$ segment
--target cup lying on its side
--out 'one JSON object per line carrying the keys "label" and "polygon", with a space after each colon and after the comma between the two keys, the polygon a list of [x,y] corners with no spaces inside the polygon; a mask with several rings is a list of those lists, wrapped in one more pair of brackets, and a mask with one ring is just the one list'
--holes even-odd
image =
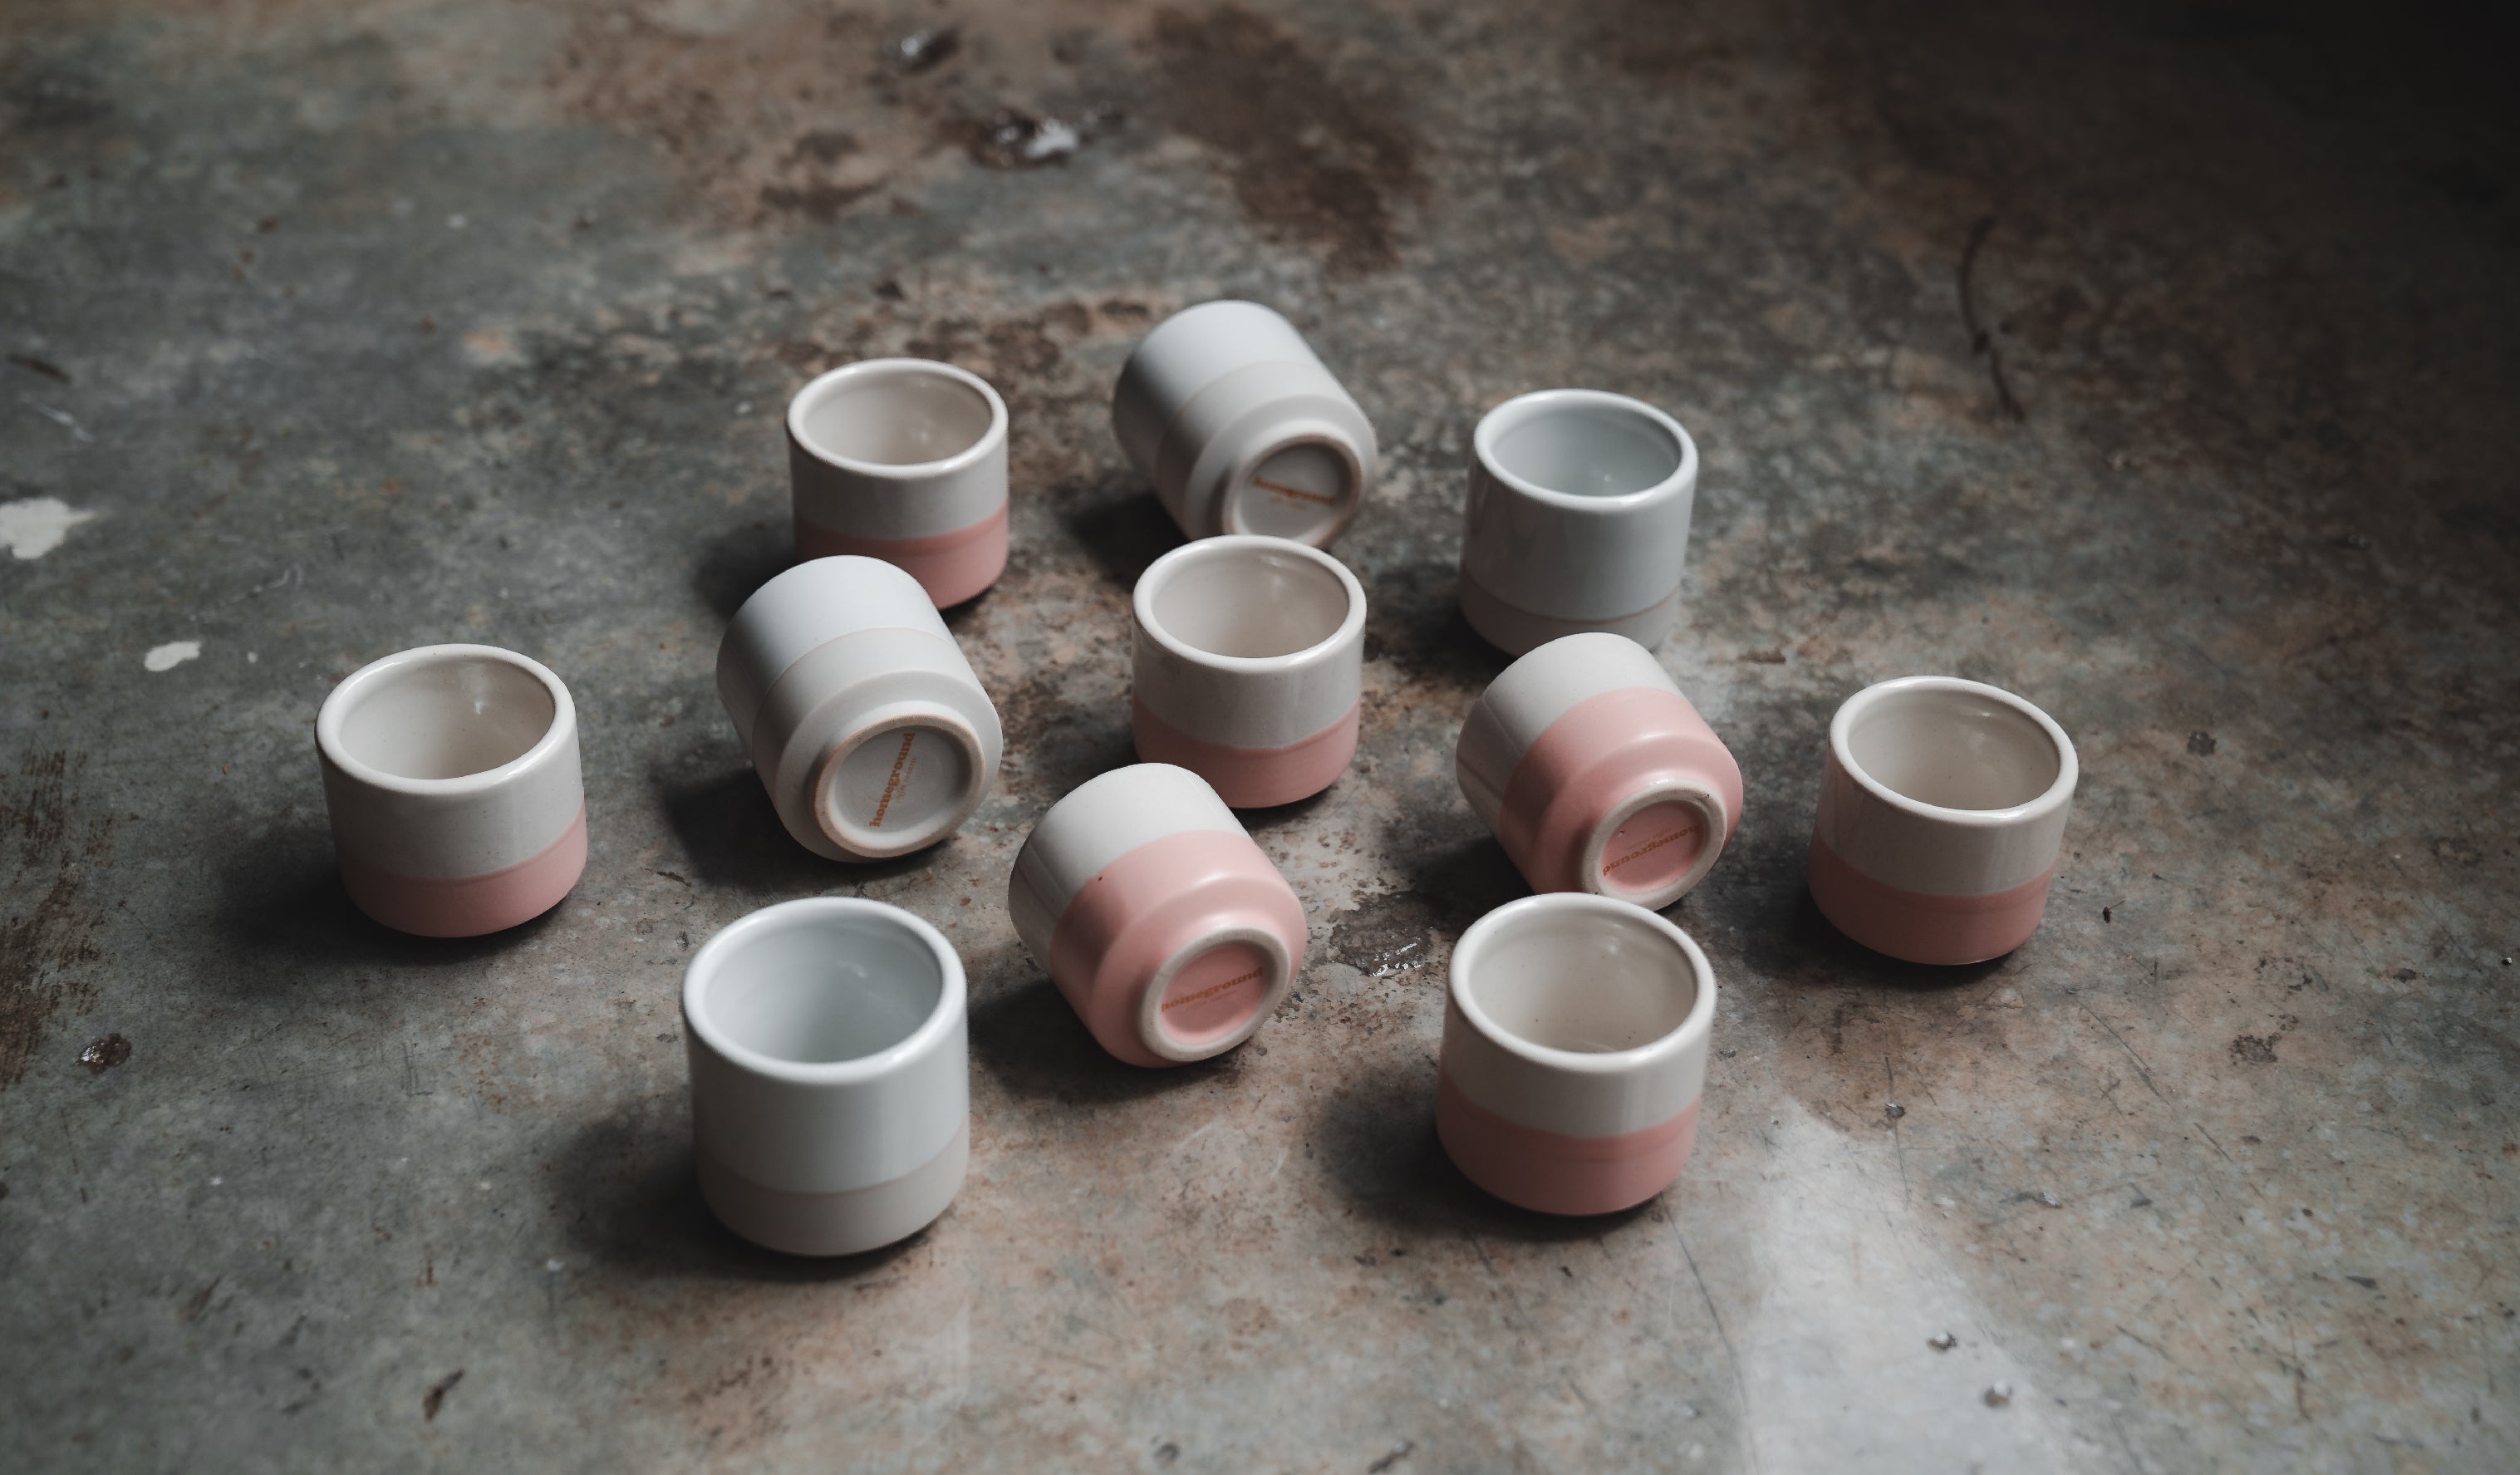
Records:
{"label": "cup lying on its side", "polygon": [[1606,1214],[1643,1202],[1676,1182],[1694,1145],[1716,998],[1716,980],[1702,952],[1678,926],[1631,903],[1587,894],[1552,893],[1513,902],[1489,914],[1464,932],[1452,956],[1437,1091],[1436,1125],[1447,1154],[1475,1184],[1508,1201],[1539,1212],[1567,1215]]}
{"label": "cup lying on its side", "polygon": [[1934,964],[1973,963],[2007,954],[2030,938],[2042,918],[2079,772],[2073,743],[2051,717],[2020,696],[1985,684],[1949,677],[1908,677],[1868,687],[1844,702],[1832,719],[1809,862],[1809,888],[1822,913],[1846,935],[1868,948],[1908,961]]}
{"label": "cup lying on its side", "polygon": [[906,357],[863,361],[834,369],[808,382],[792,399],[787,417],[796,555],[799,561],[837,555],[881,559],[911,572],[939,609],[971,599],[990,587],[1004,570],[1009,552],[1008,410],[996,390],[979,377],[953,365]]}
{"label": "cup lying on its side", "polygon": [[516,652],[478,645],[441,645],[409,649],[376,660],[342,681],[324,700],[316,724],[318,753],[338,867],[352,901],[372,918],[404,932],[438,937],[475,936],[513,927],[555,907],[579,880],[587,858],[586,816],[573,702],[565,686],[546,666]]}
{"label": "cup lying on its side", "polygon": [[1301,902],[1209,784],[1188,770],[1163,764],[1142,764],[1106,773],[1077,787],[1043,815],[1020,851],[1009,882],[1008,909],[1022,941],[1105,1050],[1142,1067],[1177,1064],[1220,1054],[1249,1039],[1284,996],[1303,962],[1307,931]]}
{"label": "cup lying on its side", "polygon": [[785,902],[742,916],[706,940],[686,968],[683,1001],[699,1185],[712,1212],[733,1231],[765,1247],[796,1255],[831,1256],[869,1251],[916,1233],[943,1213],[964,1181],[968,1155],[968,1061],[965,971],[953,948],[933,926],[899,908],[861,899],[825,897]]}

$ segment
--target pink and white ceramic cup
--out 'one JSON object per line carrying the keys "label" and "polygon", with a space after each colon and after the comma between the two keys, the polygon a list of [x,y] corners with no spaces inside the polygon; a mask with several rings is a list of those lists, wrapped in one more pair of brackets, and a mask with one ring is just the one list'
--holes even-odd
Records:
{"label": "pink and white ceramic cup", "polygon": [[1651,405],[1621,395],[1579,388],[1524,393],[1491,410],[1475,427],[1460,579],[1461,608],[1473,629],[1494,645],[1516,655],[1565,635],[1596,630],[1622,635],[1651,648],[1669,635],[1677,616],[1698,465],[1694,442],[1676,421]]}
{"label": "pink and white ceramic cup", "polygon": [[789,1254],[827,1256],[860,1253],[905,1238],[941,1216],[964,1181],[968,1155],[968,1061],[965,971],[953,948],[933,926],[898,908],[863,899],[825,897],[787,902],[754,912],[717,932],[694,955],[685,973],[683,1002],[698,1176],[703,1198],[725,1226],[752,1242]]}
{"label": "pink and white ceramic cup", "polygon": [[389,927],[424,936],[464,937],[499,931],[537,916],[559,903],[581,877],[588,851],[575,712],[569,692],[552,671],[524,655],[482,645],[440,645],[405,650],[372,662],[337,685],[320,708],[315,735],[338,861],[347,891],[361,911]]}
{"label": "pink and white ceramic cup", "polygon": [[879,559],[910,571],[939,608],[973,598],[994,584],[1008,558],[1008,412],[997,391],[979,377],[953,365],[910,358],[868,360],[834,369],[811,380],[791,401],[787,418],[797,557],[801,560],[845,554]]}
{"label": "pink and white ceramic cup", "polygon": [[996,774],[1003,750],[1003,731],[991,701],[926,595],[911,574],[892,563],[861,557],[835,557],[799,563],[769,580],[736,613],[718,650],[717,683],[723,702],[786,827],[800,844],[829,859],[862,862],[903,855],[944,839],[977,809]]}
{"label": "pink and white ceramic cup", "polygon": [[1623,901],[1584,894],[1552,893],[1515,901],[1488,915],[1463,933],[1453,954],[1437,1093],[1437,1133],[1450,1157],[1475,1184],[1508,1201],[1542,1213],[1598,1215],[1639,1205],[1675,1182],[1693,1148],[1716,997],[1712,968],[1694,941],[1662,916]]}
{"label": "pink and white ceramic cup", "polygon": [[1305,913],[1290,887],[1208,784],[1192,772],[1163,764],[1142,764],[1106,773],[1079,786],[1045,813],[1020,850],[1009,885],[1008,908],[1021,939],[1102,1047],[1124,1061],[1143,1066],[1178,1064],[1219,1054],[1244,1042],[1274,1010],[1302,965],[1306,942]]}
{"label": "pink and white ceramic cup", "polygon": [[2029,939],[2041,920],[2078,777],[2078,760],[2067,735],[2048,714],[2017,695],[1984,684],[1949,677],[1909,677],[1871,686],[1845,701],[1832,720],[1809,865],[1810,891],[1824,916],[1855,941],[1892,957],[1919,963],[1960,964],[2001,957]]}
{"label": "pink and white ceramic cup", "polygon": [[1497,678],[1474,705],[1456,746],[1457,779],[1472,809],[1489,827],[1535,891],[1590,891],[1659,910],[1688,893],[1710,871],[1740,823],[1744,788],[1737,763],[1650,652],[1624,636],[1594,633],[1562,637],[1523,655]]}
{"label": "pink and white ceramic cup", "polygon": [[1356,577],[1334,558],[1310,547],[1272,536],[1224,536],[1193,542],[1164,555],[1142,575],[1134,592],[1133,729],[1140,757],[1192,770],[1235,809],[1290,803],[1328,788],[1352,760],[1359,735],[1365,599]]}
{"label": "pink and white ceramic cup", "polygon": [[1163,506],[1190,538],[1246,533],[1280,536],[1323,548],[1351,523],[1377,472],[1375,432],[1356,403],[1287,320],[1261,304],[1224,299],[1191,306],[1152,329],[1132,353],[1115,387],[1112,410],[1115,432],[1128,459],[1152,484]]}

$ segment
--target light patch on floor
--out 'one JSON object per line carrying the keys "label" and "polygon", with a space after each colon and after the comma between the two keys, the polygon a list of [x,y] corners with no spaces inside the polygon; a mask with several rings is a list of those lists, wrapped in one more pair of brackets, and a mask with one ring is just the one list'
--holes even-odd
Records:
{"label": "light patch on floor", "polygon": [[0,542],[6,542],[15,558],[28,560],[39,559],[62,545],[70,529],[101,514],[71,508],[58,498],[41,497],[0,504]]}
{"label": "light patch on floor", "polygon": [[164,672],[185,661],[197,658],[201,652],[201,643],[197,641],[182,641],[163,644],[148,649],[144,657],[144,667],[151,672]]}

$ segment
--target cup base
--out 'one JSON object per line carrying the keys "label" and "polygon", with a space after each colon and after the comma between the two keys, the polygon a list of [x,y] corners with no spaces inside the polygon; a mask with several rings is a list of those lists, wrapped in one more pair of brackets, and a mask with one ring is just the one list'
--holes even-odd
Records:
{"label": "cup base", "polygon": [[1459,602],[1465,619],[1479,636],[1508,653],[1518,656],[1548,643],[1574,634],[1599,632],[1624,636],[1650,649],[1666,639],[1676,626],[1681,593],[1677,587],[1660,602],[1626,615],[1597,619],[1570,619],[1535,612],[1508,603],[1491,592],[1464,568],[1459,578]]}
{"label": "cup base", "polygon": [[408,934],[447,938],[481,936],[517,926],[551,910],[562,900],[582,876],[587,855],[586,820],[582,806],[562,834],[536,856],[498,871],[465,878],[416,878],[391,873],[343,856],[337,856],[345,888],[354,904],[373,920]]}
{"label": "cup base", "polygon": [[1133,732],[1136,750],[1144,761],[1171,764],[1191,771],[1209,783],[1230,808],[1260,808],[1295,802],[1327,789],[1349,767],[1359,740],[1362,705],[1352,708],[1335,724],[1309,738],[1280,747],[1239,747],[1210,742],[1185,734],[1150,711],[1144,703],[1133,699]]}
{"label": "cup base", "polygon": [[1695,1098],[1664,1123],[1611,1137],[1582,1138],[1522,1126],[1472,1100],[1446,1073],[1439,1073],[1436,1108],[1437,1134],[1449,1157],[1472,1183],[1500,1199],[1538,1212],[1571,1217],[1611,1213],[1643,1203],[1675,1183],[1692,1151],[1700,1099]]}
{"label": "cup base", "polygon": [[792,1255],[826,1257],[863,1253],[908,1238],[941,1216],[963,1184],[968,1166],[969,1141],[968,1118],[938,1155],[897,1180],[857,1189],[821,1193],[800,1193],[767,1187],[733,1172],[703,1148],[697,1154],[700,1191],[711,1212],[734,1233],[765,1248]]}
{"label": "cup base", "polygon": [[2031,881],[2001,892],[1976,896],[1948,896],[1912,892],[1888,885],[1863,873],[1815,835],[1809,859],[1809,887],[1822,914],[1847,937],[1871,950],[1905,961],[1935,965],[1978,963],[2006,955],[2027,941],[2039,927],[2054,866]]}

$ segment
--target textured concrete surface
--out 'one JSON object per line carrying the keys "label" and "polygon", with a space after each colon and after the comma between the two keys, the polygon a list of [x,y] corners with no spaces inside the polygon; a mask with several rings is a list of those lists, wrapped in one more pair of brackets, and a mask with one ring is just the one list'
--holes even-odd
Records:
{"label": "textured concrete surface", "polygon": [[[2520,1465],[2520,1120],[2515,1120],[2515,358],[2520,327],[2508,34],[2456,15],[2262,6],[1432,5],[585,3],[15,0],[0,29],[0,1460],[22,1468],[726,1468],[1282,1470],[2507,1470]],[[1725,989],[1698,1159],[1677,1191],[1606,1223],[1547,1223],[1481,1198],[1441,1158],[1429,1117],[1449,941],[1519,886],[1452,786],[1453,732],[1498,661],[1453,612],[1453,560],[1468,427],[1510,392],[1574,381],[1643,394],[1690,425],[1705,451],[1686,624],[1661,653],[1748,774],[1748,829],[1677,918],[1708,947]],[[1126,590],[1174,534],[1109,440],[1104,396],[1130,340],[1171,308],[1229,291],[1287,310],[1377,419],[1389,470],[1341,553],[1372,599],[1364,750],[1327,797],[1253,820],[1311,910],[1315,961],[1283,1012],[1230,1060],[1155,1074],[1102,1058],[1014,941],[1000,897],[1021,832],[1066,787],[1126,757]],[[1009,761],[979,819],[941,850],[870,869],[821,864],[783,837],[715,702],[708,672],[724,616],[787,556],[781,407],[811,371],[889,351],[948,357],[993,378],[1015,413],[1014,564],[955,625],[1009,721]],[[894,900],[947,928],[973,977],[974,1166],[955,1209],[899,1250],[830,1266],[754,1253],[711,1225],[692,1188],[676,984],[694,944],[759,904],[834,891]],[[327,686],[382,652],[445,638],[507,644],[557,667],[581,703],[594,840],[585,883],[550,917],[491,940],[421,943],[364,923],[332,878],[310,727]],[[1953,671],[2029,693],[2076,735],[2086,773],[2046,929],[2011,959],[1947,973],[1894,966],[1837,940],[1803,896],[1802,860],[1827,713],[1868,680]]]}

